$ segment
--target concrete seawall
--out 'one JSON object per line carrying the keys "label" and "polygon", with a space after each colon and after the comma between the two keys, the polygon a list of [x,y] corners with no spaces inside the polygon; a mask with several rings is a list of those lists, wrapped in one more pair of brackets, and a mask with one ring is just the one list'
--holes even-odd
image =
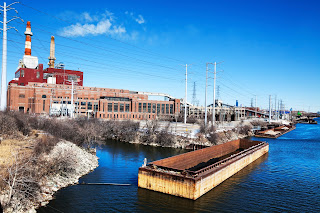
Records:
{"label": "concrete seawall", "polygon": [[[228,143],[195,151],[153,162],[144,167],[139,168],[138,181],[138,186],[144,188],[168,194],[195,200],[254,161],[269,151],[269,144],[256,141],[252,141],[241,139],[229,142],[228,142]],[[220,158],[217,162],[206,166],[195,171],[188,169],[199,164],[199,163],[208,161],[211,158]],[[240,148],[242,151],[234,152]],[[233,153],[229,157],[227,153]]]}

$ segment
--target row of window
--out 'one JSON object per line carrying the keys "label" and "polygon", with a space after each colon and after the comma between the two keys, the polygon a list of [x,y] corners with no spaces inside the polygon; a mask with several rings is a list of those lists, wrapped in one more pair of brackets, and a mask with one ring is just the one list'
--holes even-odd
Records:
{"label": "row of window", "polygon": [[155,115],[136,115],[132,114],[134,115],[128,114],[100,114],[100,116],[98,117],[102,118],[119,119],[119,118],[122,119],[132,119],[130,118],[137,119],[154,119],[155,117]]}
{"label": "row of window", "polygon": [[165,114],[173,114],[174,112],[174,108],[173,104],[165,104],[147,103],[139,103],[138,108],[138,112],[141,112],[146,113],[146,112],[150,113]]}
{"label": "row of window", "polygon": [[[130,105],[129,103],[123,104],[125,103],[108,103],[107,107],[107,111],[110,112],[129,112],[130,110]],[[104,113],[105,109],[104,111],[105,107],[105,104],[103,104],[103,110],[102,110]]]}

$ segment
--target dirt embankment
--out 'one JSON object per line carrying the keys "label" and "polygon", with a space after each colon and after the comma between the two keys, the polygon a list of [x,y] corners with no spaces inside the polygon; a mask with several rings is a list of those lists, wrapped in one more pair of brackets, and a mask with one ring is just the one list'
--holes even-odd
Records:
{"label": "dirt embankment", "polygon": [[0,200],[4,212],[36,212],[35,209],[42,205],[46,205],[56,191],[69,185],[76,184],[79,178],[93,170],[98,166],[98,158],[84,149],[79,147],[73,143],[67,141],[61,140],[56,143],[48,153],[45,151],[37,155],[35,154],[36,142],[35,138],[22,136],[17,139],[13,139],[3,140],[0,146],[0,169],[1,183]]}

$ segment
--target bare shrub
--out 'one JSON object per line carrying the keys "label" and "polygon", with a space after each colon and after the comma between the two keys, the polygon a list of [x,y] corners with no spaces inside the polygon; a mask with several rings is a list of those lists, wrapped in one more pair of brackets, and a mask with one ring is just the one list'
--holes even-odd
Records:
{"label": "bare shrub", "polygon": [[200,124],[200,127],[199,132],[205,134],[207,134],[209,131],[209,127],[205,125],[205,124],[204,120],[203,122],[200,122],[199,126]]}
{"label": "bare shrub", "polygon": [[156,141],[155,139],[156,144],[160,145],[161,146],[172,146],[174,144],[175,140],[174,134],[173,136],[169,131],[170,123],[168,123],[156,136]]}
{"label": "bare shrub", "polygon": [[31,127],[28,121],[28,118],[29,116],[21,112],[8,112],[8,114],[14,118],[16,123],[16,125],[19,131],[23,133],[23,135],[28,135],[30,133],[31,129]]}
{"label": "bare shrub", "polygon": [[217,145],[219,138],[219,137],[218,133],[214,132],[210,132],[208,137],[207,138],[213,145]]}
{"label": "bare shrub", "polygon": [[189,123],[195,124],[196,123],[198,119],[196,117],[192,116],[191,117],[187,117],[187,118],[186,122]]}
{"label": "bare shrub", "polygon": [[251,131],[251,126],[247,125],[243,125],[245,126],[239,126],[238,129],[238,133],[245,135],[248,135]]}
{"label": "bare shrub", "polygon": [[15,118],[14,118],[6,112],[0,112],[0,134],[6,134],[8,135],[18,131],[18,127],[17,127]]}
{"label": "bare shrub", "polygon": [[52,160],[51,172],[54,174],[58,174],[64,177],[67,177],[75,172],[75,168],[77,167],[77,153],[72,148],[68,148],[66,149],[61,149],[59,154],[54,156]]}
{"label": "bare shrub", "polygon": [[44,153],[48,154],[54,147],[59,141],[59,139],[55,137],[44,136],[39,139],[38,140],[33,150],[35,156],[38,156]]}
{"label": "bare shrub", "polygon": [[119,137],[120,140],[125,142],[134,141],[136,139],[138,132],[140,124],[138,122],[128,121],[123,121],[121,124],[122,127],[120,132]]}
{"label": "bare shrub", "polygon": [[208,134],[207,138],[213,145],[216,145],[217,144],[219,139],[219,135],[216,131],[216,127],[212,125],[209,127],[208,128],[209,136]]}
{"label": "bare shrub", "polygon": [[36,201],[38,194],[40,190],[39,181],[39,172],[35,169],[36,159],[34,156],[29,156],[24,153],[15,152],[12,156],[12,164],[7,167],[5,171],[5,174],[1,175],[1,190],[8,190],[8,195],[2,202],[4,209],[9,208],[14,212],[23,211],[29,200]]}
{"label": "bare shrub", "polygon": [[157,120],[154,120],[146,122],[145,130],[146,129],[142,135],[141,136],[141,140],[145,143],[149,144],[155,142],[156,138],[156,134],[159,130],[159,121]]}
{"label": "bare shrub", "polygon": [[134,141],[136,138],[138,133],[139,127],[139,122],[129,121],[117,121],[111,120],[113,121],[102,121],[101,124],[102,127],[100,135],[101,135],[103,139],[113,139],[122,141],[127,142]]}

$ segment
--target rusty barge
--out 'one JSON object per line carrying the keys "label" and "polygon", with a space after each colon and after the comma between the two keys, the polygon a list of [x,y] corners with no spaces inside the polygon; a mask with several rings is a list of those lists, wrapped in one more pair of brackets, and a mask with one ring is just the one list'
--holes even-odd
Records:
{"label": "rusty barge", "polygon": [[295,129],[296,127],[293,125],[283,125],[278,127],[266,130],[257,132],[255,135],[255,137],[270,138],[277,138]]}
{"label": "rusty barge", "polygon": [[269,151],[269,147],[268,143],[257,141],[253,141],[245,139],[238,139],[227,143],[206,148],[159,160],[150,163],[139,168],[138,179],[138,185],[139,187],[168,194],[195,200],[215,187]]}

